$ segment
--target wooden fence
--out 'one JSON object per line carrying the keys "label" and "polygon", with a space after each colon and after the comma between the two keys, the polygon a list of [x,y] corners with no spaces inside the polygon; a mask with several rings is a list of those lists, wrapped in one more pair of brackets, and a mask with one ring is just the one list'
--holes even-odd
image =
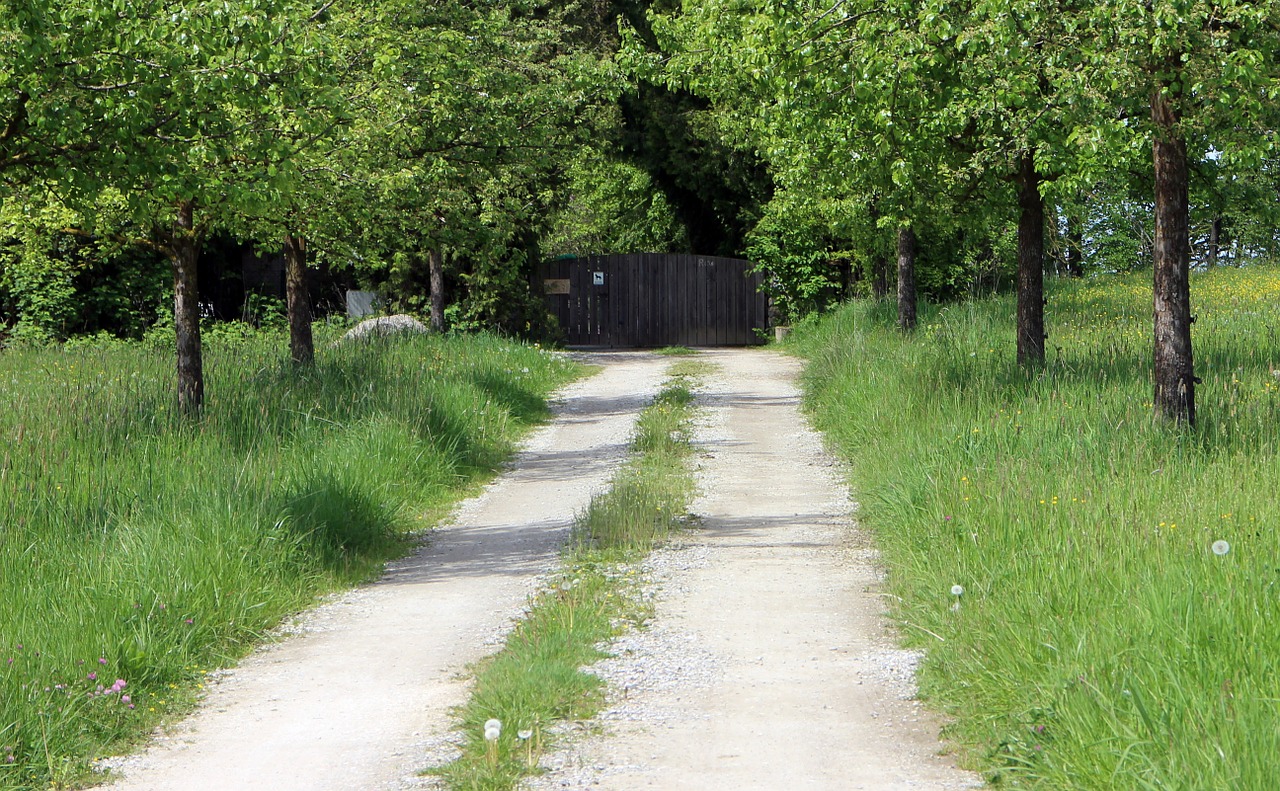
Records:
{"label": "wooden fence", "polygon": [[691,346],[739,346],[761,343],[768,324],[767,298],[762,291],[762,277],[749,261],[709,256],[658,254],[626,254],[557,259],[543,264],[537,275],[551,311],[557,317],[570,346],[628,347]]}

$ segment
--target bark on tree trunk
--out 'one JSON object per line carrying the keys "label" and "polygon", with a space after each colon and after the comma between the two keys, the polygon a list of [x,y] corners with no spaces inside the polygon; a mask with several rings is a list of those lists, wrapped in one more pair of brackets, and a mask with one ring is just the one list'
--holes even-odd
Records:
{"label": "bark on tree trunk", "polygon": [[312,313],[307,281],[306,240],[289,232],[284,239],[284,248],[286,267],[286,295],[290,334],[290,349],[293,362],[300,365],[311,365],[314,361],[314,344],[312,332]]}
{"label": "bark on tree trunk", "polygon": [[1177,127],[1179,115],[1171,97],[1156,89],[1151,98],[1152,118],[1156,127],[1153,149],[1155,192],[1154,288],[1154,403],[1157,416],[1191,425],[1195,422],[1194,376],[1190,328],[1189,263],[1190,257],[1187,155],[1185,138]]}
{"label": "bark on tree trunk", "polygon": [[179,408],[183,413],[194,414],[200,411],[204,398],[204,390],[199,308],[198,271],[199,242],[194,224],[194,201],[182,201],[177,204],[177,216],[171,244],[171,262],[174,274],[175,316]]}
{"label": "bark on tree trunk", "polygon": [[1044,306],[1043,271],[1044,260],[1044,204],[1039,190],[1040,178],[1035,168],[1034,151],[1025,151],[1022,156],[1018,180],[1020,216],[1018,230],[1017,358],[1018,365],[1029,366],[1043,364],[1045,357]]}
{"label": "bark on tree trunk", "polygon": [[438,333],[444,331],[444,283],[442,257],[439,249],[431,249],[428,254],[430,289],[430,324],[433,331]]}
{"label": "bark on tree trunk", "polygon": [[898,285],[898,327],[903,330],[913,330],[917,322],[917,306],[915,274],[916,238],[914,229],[909,226],[903,226],[898,229],[897,242]]}
{"label": "bark on tree trunk", "polygon": [[1211,268],[1216,266],[1219,254],[1219,250],[1222,226],[1222,218],[1214,216],[1210,226],[1208,245],[1208,253],[1207,266]]}

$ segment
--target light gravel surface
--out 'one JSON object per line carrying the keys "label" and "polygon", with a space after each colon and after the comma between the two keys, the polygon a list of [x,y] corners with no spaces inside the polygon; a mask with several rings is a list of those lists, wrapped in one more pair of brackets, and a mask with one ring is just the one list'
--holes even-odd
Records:
{"label": "light gravel surface", "polygon": [[417,771],[452,756],[450,708],[466,700],[465,666],[491,652],[528,599],[538,578],[556,565],[559,548],[576,513],[604,486],[625,456],[637,413],[653,398],[669,360],[645,352],[585,356],[586,362],[603,363],[603,371],[561,392],[552,422],[531,437],[509,470],[479,496],[469,501],[413,555],[392,565],[380,582],[341,596],[302,617],[279,642],[269,645],[215,680],[196,715],[157,737],[141,755],[101,763],[122,779],[109,787],[118,791],[348,791],[430,788],[431,782]]}
{"label": "light gravel surface", "polygon": [[622,636],[607,648],[614,655],[590,668],[610,683],[610,706],[542,761],[546,773],[525,783],[527,791],[558,789],[960,789],[980,786],[978,778],[953,768],[938,740],[939,725],[914,701],[917,654],[896,648],[883,613],[875,551],[850,517],[853,508],[839,468],[798,412],[797,361],[762,350],[718,350],[705,355],[721,367],[707,382],[696,440],[700,497],[693,506],[700,526],[669,547],[655,552],[642,566],[647,592],[655,597],[655,616],[647,628]]}

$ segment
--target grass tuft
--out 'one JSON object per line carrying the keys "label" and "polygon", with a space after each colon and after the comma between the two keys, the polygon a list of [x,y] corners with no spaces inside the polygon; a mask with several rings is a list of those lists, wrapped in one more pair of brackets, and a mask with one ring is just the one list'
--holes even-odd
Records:
{"label": "grass tuft", "polygon": [[[1280,354],[1280,270],[1262,267],[1193,275],[1200,426],[1183,431],[1152,420],[1150,275],[1052,283],[1049,293],[1049,360],[1042,369],[1026,374],[1014,364],[1014,307],[1011,297],[924,308],[919,331],[907,337],[893,328],[888,304],[856,304],[797,330],[796,345],[808,358],[808,406],[827,436],[850,462],[862,522],[875,530],[901,621],[913,624],[906,638],[929,650],[920,675],[922,694],[956,720],[947,734],[970,748],[970,761],[993,781],[1013,788],[1271,789],[1280,773],[1280,563],[1280,503],[1274,495],[1280,476]],[[1220,540],[1230,544],[1225,555],[1211,549]]]}

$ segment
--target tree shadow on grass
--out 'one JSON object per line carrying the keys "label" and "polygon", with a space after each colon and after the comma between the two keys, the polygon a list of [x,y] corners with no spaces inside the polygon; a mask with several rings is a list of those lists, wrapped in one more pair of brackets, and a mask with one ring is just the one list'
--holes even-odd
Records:
{"label": "tree shadow on grass", "polygon": [[307,475],[286,489],[280,500],[270,512],[282,514],[283,524],[298,542],[300,548],[327,569],[345,578],[366,579],[376,575],[385,561],[404,553],[410,542],[400,530],[398,509],[387,499],[359,483],[345,480],[333,471],[322,470]]}
{"label": "tree shadow on grass", "polygon": [[497,376],[491,373],[476,373],[469,378],[471,382],[493,400],[504,407],[510,414],[522,423],[533,423],[544,419],[550,414],[542,397],[519,384],[516,380]]}

